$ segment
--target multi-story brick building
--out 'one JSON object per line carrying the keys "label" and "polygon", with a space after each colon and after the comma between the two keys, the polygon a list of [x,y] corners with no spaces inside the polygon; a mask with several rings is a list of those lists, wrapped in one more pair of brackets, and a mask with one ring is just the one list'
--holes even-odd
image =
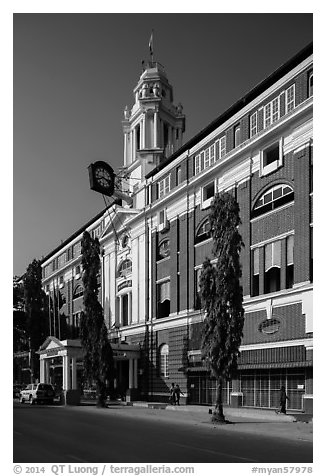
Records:
{"label": "multi-story brick building", "polygon": [[[43,262],[45,288],[51,295],[55,289],[65,295],[65,302],[60,309],[76,333],[59,337],[58,323],[53,334],[60,339],[78,337],[78,316],[82,307],[82,288],[80,276],[80,241],[85,228],[100,238],[102,251],[101,300],[116,359],[116,386],[131,398],[167,400],[171,382],[180,383],[188,403],[213,403],[217,385],[202,362],[200,347],[203,316],[198,297],[198,284],[202,264],[206,256],[211,257],[212,241],[209,234],[208,217],[213,196],[218,191],[231,191],[239,201],[242,224],[240,230],[245,246],[241,254],[245,320],[238,373],[232,381],[224,383],[224,403],[269,408],[277,407],[280,386],[285,384],[290,400],[289,408],[310,410],[312,405],[312,199],[312,114],[313,94],[312,45],[309,45],[277,70],[186,143],[181,143],[186,122],[182,106],[173,104],[173,90],[160,63],[147,63],[134,91],[135,104],[124,112],[124,165],[118,175],[129,200],[113,204],[46,257]],[[75,345],[70,340],[50,345],[48,341],[41,350],[41,357],[50,357],[49,348]]]}

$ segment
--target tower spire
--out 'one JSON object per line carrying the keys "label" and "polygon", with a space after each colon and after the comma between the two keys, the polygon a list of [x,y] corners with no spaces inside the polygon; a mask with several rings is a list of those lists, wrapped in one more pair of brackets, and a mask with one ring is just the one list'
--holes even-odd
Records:
{"label": "tower spire", "polygon": [[150,38],[149,43],[149,47],[151,59],[151,63],[153,63],[153,50],[154,42],[153,40],[154,30],[152,29]]}

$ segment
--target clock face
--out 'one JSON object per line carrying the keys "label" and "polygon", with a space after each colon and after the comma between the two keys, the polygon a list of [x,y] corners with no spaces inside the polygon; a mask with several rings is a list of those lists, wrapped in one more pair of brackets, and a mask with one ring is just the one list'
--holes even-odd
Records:
{"label": "clock face", "polygon": [[101,187],[108,188],[111,186],[112,182],[112,178],[110,174],[107,170],[102,167],[97,167],[96,169],[95,167],[94,176],[95,180]]}
{"label": "clock face", "polygon": [[88,168],[90,184],[91,189],[100,193],[108,196],[112,196],[114,192],[115,182],[115,175],[113,170],[110,165],[103,161],[97,161],[96,163],[90,164]]}

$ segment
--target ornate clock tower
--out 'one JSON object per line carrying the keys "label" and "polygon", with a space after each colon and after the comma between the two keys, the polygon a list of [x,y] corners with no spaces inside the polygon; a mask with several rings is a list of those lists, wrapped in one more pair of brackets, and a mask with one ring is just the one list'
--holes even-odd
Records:
{"label": "ornate clock tower", "polygon": [[143,65],[143,71],[137,85],[133,91],[135,102],[131,109],[126,106],[122,123],[124,136],[124,170],[128,173],[139,167],[138,174],[138,180],[143,181],[144,177],[148,173],[161,162],[175,152],[182,144],[182,140],[185,129],[185,117],[180,102],[176,107],[173,103],[173,89],[168,80],[164,68],[160,63],[151,61]]}

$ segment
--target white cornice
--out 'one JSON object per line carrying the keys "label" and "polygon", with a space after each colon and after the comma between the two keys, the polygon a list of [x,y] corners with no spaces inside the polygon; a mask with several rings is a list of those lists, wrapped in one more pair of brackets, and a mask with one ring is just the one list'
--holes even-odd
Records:
{"label": "white cornice", "polygon": [[271,342],[252,344],[241,345],[240,348],[240,352],[254,350],[270,348],[280,348],[298,346],[303,346],[307,347],[312,348],[313,344],[313,339],[311,338],[306,338],[302,339],[288,340],[285,341]]}

